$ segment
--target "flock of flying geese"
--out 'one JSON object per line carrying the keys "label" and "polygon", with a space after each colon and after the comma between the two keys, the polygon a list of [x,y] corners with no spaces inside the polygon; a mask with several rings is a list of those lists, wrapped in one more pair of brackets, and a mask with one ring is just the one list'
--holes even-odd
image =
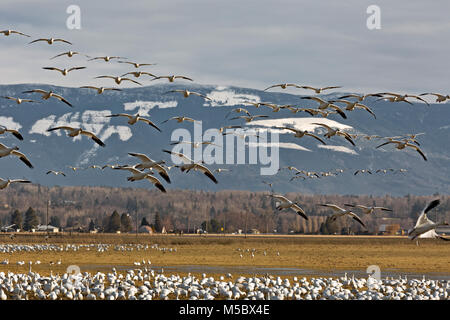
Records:
{"label": "flock of flying geese", "polygon": [[[347,118],[346,111],[353,111],[357,109],[365,110],[376,119],[376,115],[367,105],[363,104],[364,100],[370,97],[376,97],[375,102],[383,100],[395,103],[404,102],[412,105],[411,98],[430,105],[422,96],[432,95],[436,97],[436,102],[440,103],[450,100],[450,96],[438,93],[425,93],[416,95],[383,92],[359,95],[355,94],[349,94],[342,96],[335,100],[328,101],[316,96],[306,96],[299,99],[313,101],[318,104],[316,108],[304,108],[293,105],[279,105],[268,102],[254,102],[246,101],[243,105],[258,108],[263,106],[269,108],[274,112],[278,112],[283,109],[289,110],[293,113],[304,112],[312,116],[326,117],[331,114],[337,114],[343,118]],[[104,165],[102,169],[109,167],[116,170],[124,170],[130,172],[133,176],[127,177],[128,181],[148,180],[162,192],[167,192],[159,179],[153,175],[155,170],[167,183],[171,183],[168,173],[171,167],[177,167],[183,172],[200,171],[216,184],[218,182],[212,171],[205,166],[203,162],[198,163],[183,154],[167,150],[163,151],[182,160],[183,165],[166,166],[164,161],[156,161],[141,153],[128,153],[134,158],[138,159],[140,163],[133,165]],[[410,148],[416,150],[426,162],[427,157],[420,148],[420,144],[416,138],[419,134],[411,134],[394,137],[369,136],[352,135],[340,129],[331,127],[323,123],[316,122],[312,123],[326,130],[324,137],[328,139],[334,136],[342,137],[355,147],[354,139],[361,137],[368,140],[375,139],[388,139],[376,148],[392,144],[399,150]],[[167,79],[170,83],[178,79],[192,81],[190,77],[179,75],[168,75],[158,76],[149,72],[133,70],[119,76],[101,75],[94,79],[112,79],[115,84],[119,85],[125,82],[141,85],[143,84],[126,76],[132,76],[137,79],[144,75],[150,77],[152,81],[160,79]],[[86,136],[102,147],[106,145],[94,133],[80,128],[68,126],[59,126],[47,129],[48,132],[59,130],[66,130],[68,137]],[[276,200],[278,210],[291,209],[304,218],[308,219],[307,215],[298,204],[281,195],[271,194],[270,196]],[[126,57],[116,56],[101,56],[93,57],[86,55],[89,61],[100,61],[109,62],[116,59],[118,63],[131,65],[136,69],[146,66],[156,65],[151,63],[139,63],[128,61]],[[330,86],[317,88],[309,86],[290,83],[282,83],[269,86],[264,91],[274,88],[286,89],[290,87],[307,90],[311,90],[316,94],[320,94],[327,90],[341,88],[340,86]],[[343,208],[333,204],[320,204],[334,212],[330,219],[334,220],[341,216],[349,216],[365,227],[364,223],[352,210]],[[54,92],[40,89],[32,89],[22,92],[26,94],[40,94],[43,101],[53,98],[73,108],[71,103],[61,95]],[[133,125],[140,121],[149,125],[158,131],[162,131],[154,122],[137,114],[118,113],[106,117],[122,117],[127,119],[129,125]],[[0,143],[0,157],[15,156],[25,163],[28,167],[33,168],[28,158],[15,147],[8,147]],[[247,123],[260,118],[267,118],[267,115],[252,115],[246,108],[234,108],[227,114],[226,118],[232,113],[244,113],[229,120],[236,120],[243,119]],[[292,132],[294,137],[301,138],[308,136],[313,138],[325,145],[324,139],[313,133],[286,126],[272,128]],[[291,167],[286,167],[291,170],[297,171],[298,177],[310,177],[331,176],[343,171],[331,172],[309,172]],[[68,68],[43,67],[44,70],[55,71],[65,77],[71,72],[86,69],[86,66],[76,66]],[[28,43],[32,44],[43,42],[52,45],[58,42],[68,45],[73,45],[69,41],[59,38],[38,38]],[[360,209],[364,214],[371,214],[376,210],[393,211],[387,208],[345,204],[347,207]],[[187,90],[171,90],[165,93],[178,93],[187,98],[193,94],[207,100],[212,99],[200,93],[191,91]],[[121,89],[113,87],[99,87],[88,85],[80,88],[93,90],[98,94],[102,94],[106,91],[120,91]],[[39,101],[18,97],[3,96],[3,98],[15,101],[17,104],[26,103],[39,103]],[[0,180],[0,189],[4,189],[12,183],[30,183],[30,181],[21,179],[11,180]],[[23,140],[22,136],[18,131],[1,126],[0,134],[12,133],[17,139]],[[65,56],[70,58],[81,53],[72,50],[52,56],[50,60]],[[173,120],[179,123],[186,121],[193,122],[197,120],[184,116],[177,116],[166,120],[162,123]],[[2,30],[0,34],[10,36],[14,34],[26,37],[31,36],[15,30]],[[225,129],[242,127],[238,125],[231,125],[220,128],[220,132],[224,135],[229,134]],[[65,175],[62,171],[49,170],[46,174]],[[366,173],[372,174],[371,170],[361,169],[353,174]],[[194,143],[193,147],[198,147],[203,144],[213,144],[210,142]],[[394,169],[378,169],[382,172],[394,171]],[[216,169],[215,172],[227,171],[227,169]],[[80,168],[71,167],[74,171]],[[98,165],[90,168],[100,168]]]}

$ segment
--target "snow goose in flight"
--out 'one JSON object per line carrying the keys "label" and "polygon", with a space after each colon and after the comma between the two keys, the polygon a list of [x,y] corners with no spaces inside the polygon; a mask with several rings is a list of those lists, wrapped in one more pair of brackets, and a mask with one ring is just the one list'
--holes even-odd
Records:
{"label": "snow goose in flight", "polygon": [[17,146],[10,148],[0,143],[0,158],[7,156],[13,155],[19,157],[20,160],[26,164],[29,168],[33,168],[33,166],[30,162],[28,158],[22,153],[16,150],[20,150],[19,149]]}
{"label": "snow goose in flight", "polygon": [[191,81],[193,81],[194,80],[185,76],[177,75],[171,75],[169,76],[161,76],[155,77],[155,78],[150,81],[152,81],[160,79],[167,78],[169,82],[174,82],[175,79],[183,79]]}
{"label": "snow goose in flight", "polygon": [[64,98],[60,95],[57,94],[52,91],[47,91],[40,89],[34,89],[32,90],[25,91],[22,93],[39,93],[42,95],[42,99],[45,100],[47,100],[52,97],[57,99],[70,106],[71,107],[73,107],[71,103],[70,103]]}
{"label": "snow goose in flight", "polygon": [[301,216],[305,219],[308,220],[308,218],[305,213],[303,209],[295,202],[293,202],[282,195],[272,194],[271,197],[275,199],[280,201],[280,202],[276,207],[277,210],[281,211],[281,210],[290,208],[294,210],[297,214]]}
{"label": "snow goose in flight", "polygon": [[155,75],[148,72],[140,71],[137,71],[133,72],[129,72],[122,75],[120,76],[123,77],[131,74],[132,75],[137,78],[138,78],[142,75],[147,75],[153,77],[153,78],[156,77]]}
{"label": "snow goose in flight", "polygon": [[267,90],[272,88],[279,87],[282,89],[287,89],[288,87],[303,88],[302,86],[296,84],[290,83],[284,83],[280,84],[277,84],[270,86],[263,90],[263,91],[267,91]]}
{"label": "snow goose in flight", "polygon": [[139,68],[143,66],[148,66],[157,65],[154,63],[155,64],[143,63],[138,63],[127,61],[118,61],[118,63],[124,63],[133,65],[135,68]]}
{"label": "snow goose in flight", "polygon": [[266,115],[255,115],[251,116],[240,116],[232,118],[229,120],[244,119],[248,123],[254,120],[254,119],[261,118],[268,118],[268,116]]}
{"label": "snow goose in flight", "polygon": [[422,93],[424,94],[419,94],[419,96],[429,95],[433,95],[436,96],[436,100],[435,102],[439,103],[444,102],[449,99],[450,99],[450,95],[445,95],[437,93]]}
{"label": "snow goose in flight", "polygon": [[3,98],[10,100],[12,100],[16,102],[18,104],[20,104],[24,102],[36,103],[40,103],[40,102],[33,100],[29,99],[25,99],[13,97],[7,96],[3,96]]}
{"label": "snow goose in flight", "polygon": [[187,89],[182,90],[180,89],[175,89],[177,90],[172,90],[165,92],[165,94],[172,93],[182,93],[185,98],[189,97],[191,95],[196,95],[204,98],[205,99],[212,101],[212,99],[208,97],[207,96],[197,92],[187,90]]}
{"label": "snow goose in flight", "polygon": [[103,87],[87,86],[83,86],[79,88],[81,88],[92,89],[97,91],[97,94],[102,94],[106,91],[108,90],[113,91],[122,91],[121,89],[117,88],[107,88]]}
{"label": "snow goose in flight", "polygon": [[353,111],[356,108],[362,109],[367,111],[369,113],[376,119],[376,116],[371,109],[367,106],[358,102],[358,101],[351,102],[346,100],[339,99],[337,100],[333,100],[329,102],[334,103],[338,102],[347,104],[346,105],[345,110],[349,111]]}
{"label": "snow goose in flight", "polygon": [[126,58],[118,56],[98,56],[100,57],[95,57],[88,60],[88,61],[99,60],[105,60],[103,61],[108,62],[113,59],[126,59]]}
{"label": "snow goose in flight", "polygon": [[294,137],[301,138],[305,136],[310,136],[321,142],[322,144],[326,145],[326,144],[322,139],[315,135],[306,131],[299,130],[294,128],[286,127],[274,127],[275,129],[288,130],[294,132]]}
{"label": "snow goose in flight", "polygon": [[292,105],[279,105],[271,103],[261,103],[262,106],[265,106],[269,108],[274,112],[278,112],[282,109],[286,109],[291,108],[294,106]]}
{"label": "snow goose in flight", "polygon": [[9,179],[5,180],[1,178],[0,179],[0,189],[4,189],[8,187],[11,183],[31,183],[31,181],[22,179]]}
{"label": "snow goose in flight", "polygon": [[46,131],[50,132],[56,130],[64,130],[68,131],[68,136],[71,137],[75,137],[81,134],[89,137],[102,147],[105,147],[105,145],[96,135],[89,131],[84,130],[81,128],[77,128],[66,126],[61,126],[57,127],[51,128]]}
{"label": "snow goose in flight", "polygon": [[356,205],[350,204],[343,204],[346,206],[359,208],[365,214],[373,214],[375,210],[387,211],[391,212],[394,210],[383,207],[373,206]]}
{"label": "snow goose in flight", "polygon": [[376,147],[377,148],[379,148],[385,145],[390,144],[395,144],[397,149],[400,150],[404,149],[407,147],[409,147],[416,150],[423,158],[426,162],[427,160],[427,158],[421,149],[417,146],[408,142],[408,140],[400,141],[394,140],[390,140]]}
{"label": "snow goose in flight", "polygon": [[305,99],[312,100],[319,103],[318,109],[323,110],[327,109],[328,108],[335,110],[342,118],[347,119],[347,117],[346,115],[340,107],[336,105],[329,101],[326,101],[318,97],[303,97],[300,99]]}
{"label": "snow goose in flight", "polygon": [[436,199],[429,203],[420,215],[414,227],[408,231],[408,237],[413,240],[419,237],[439,238],[443,240],[450,240],[441,236],[436,233],[435,229],[440,226],[447,225],[449,224],[446,222],[439,223],[435,223],[427,217],[427,213],[431,210],[436,207],[440,204],[440,200]]}
{"label": "snow goose in flight", "polygon": [[13,129],[9,129],[6,127],[2,125],[0,125],[0,134],[4,134],[4,133],[8,132],[15,136],[17,139],[22,140],[23,140],[23,136],[19,133],[19,131]]}
{"label": "snow goose in flight", "polygon": [[170,143],[170,145],[187,144],[191,144],[194,148],[198,148],[202,145],[210,145],[219,146],[211,142],[207,141],[198,142],[184,141],[178,141],[176,142]]}
{"label": "snow goose in flight", "polygon": [[139,153],[133,153],[129,152],[128,154],[131,156],[138,158],[140,160],[140,164],[135,165],[135,168],[142,170],[143,169],[154,169],[158,172],[161,177],[169,183],[171,183],[170,179],[167,172],[161,164],[165,163],[162,161],[157,162],[148,157],[147,155]]}
{"label": "snow goose in flight", "polygon": [[322,123],[311,123],[317,125],[318,125],[328,130],[328,131],[324,136],[328,138],[330,138],[335,135],[337,135],[342,136],[354,146],[355,146],[355,144],[350,136],[347,132],[342,131],[339,129],[334,129],[327,125]]}
{"label": "snow goose in flight", "polygon": [[300,88],[313,90],[317,94],[319,94],[323,92],[321,91],[328,90],[337,88],[341,88],[341,86],[330,86],[319,88],[317,88],[309,86],[300,86]]}
{"label": "snow goose in flight", "polygon": [[70,58],[74,56],[75,55],[80,54],[79,52],[73,51],[66,51],[68,52],[64,52],[60,54],[56,55],[49,59],[51,60],[56,59],[54,58],[60,57],[65,55],[69,57]]}
{"label": "snow goose in flight", "polygon": [[198,121],[188,117],[182,116],[175,116],[173,117],[172,117],[162,122],[163,123],[165,123],[171,120],[177,120],[178,124],[179,123],[186,121],[194,122],[198,122]]}
{"label": "snow goose in flight", "polygon": [[30,36],[21,32],[15,30],[11,30],[10,29],[6,30],[0,31],[1,34],[4,34],[4,36],[10,36],[12,34],[16,34],[28,37],[30,37]]}
{"label": "snow goose in flight", "polygon": [[48,70],[57,71],[61,73],[64,77],[65,76],[70,72],[76,70],[86,69],[86,67],[74,67],[67,69],[61,69],[54,67],[44,67],[41,69]]}
{"label": "snow goose in flight", "polygon": [[371,174],[373,173],[369,170],[365,169],[360,169],[356,171],[355,170],[354,175],[356,175],[360,173],[366,173]]}
{"label": "snow goose in flight", "polygon": [[50,170],[46,172],[47,176],[48,174],[61,175],[65,177],[66,175],[65,176],[64,172],[60,171]]}
{"label": "snow goose in flight", "polygon": [[35,43],[40,41],[44,41],[48,43],[50,45],[54,44],[56,42],[61,42],[66,43],[72,45],[72,43],[66,40],[59,38],[39,38],[41,39],[37,39],[30,42],[29,44]]}
{"label": "snow goose in flight", "polygon": [[215,183],[219,183],[211,171],[205,166],[201,164],[197,163],[196,163],[191,159],[183,154],[167,150],[162,150],[165,152],[179,157],[184,163],[183,165],[178,166],[182,172],[189,172],[190,170],[199,171],[203,172],[203,173]]}
{"label": "snow goose in flight", "polygon": [[342,208],[334,204],[319,204],[319,206],[322,206],[330,208],[335,212],[331,217],[331,221],[335,221],[338,217],[344,216],[348,216],[352,218],[362,225],[365,229],[366,228],[365,224],[362,221],[356,214],[349,210],[345,209]]}
{"label": "snow goose in flight", "polygon": [[141,171],[137,169],[133,166],[122,166],[120,167],[116,167],[113,169],[118,170],[126,170],[131,172],[132,176],[127,178],[127,180],[132,182],[145,179],[149,180],[156,187],[161,191],[166,194],[166,190],[160,181],[155,177],[146,172]]}
{"label": "snow goose in flight", "polygon": [[225,117],[226,118],[233,112],[240,113],[244,113],[248,115],[249,116],[251,116],[250,112],[247,109],[243,108],[235,108],[230,111],[229,111]]}
{"label": "snow goose in flight", "polygon": [[129,119],[128,124],[133,125],[139,121],[145,122],[156,129],[161,132],[160,128],[157,127],[153,122],[148,119],[141,116],[139,114],[133,115],[128,114],[124,113],[120,113],[118,114],[114,114],[106,116],[107,117],[125,117]]}
{"label": "snow goose in flight", "polygon": [[386,100],[392,102],[405,102],[410,104],[412,105],[414,104],[409,101],[405,99],[408,98],[414,98],[423,102],[429,106],[429,103],[423,99],[419,96],[415,95],[404,94],[400,94],[387,92],[384,92],[379,94],[384,96],[387,95],[393,96],[391,97],[383,97],[379,99],[375,100],[377,101],[382,100]]}
{"label": "snow goose in flight", "polygon": [[129,81],[135,83],[139,85],[143,85],[142,84],[136,81],[125,77],[126,78],[123,78],[119,76],[115,77],[113,76],[101,75],[103,76],[98,76],[94,78],[96,79],[105,78],[109,78],[114,80],[116,84],[120,85],[122,81]]}
{"label": "snow goose in flight", "polygon": [[338,99],[355,98],[359,102],[361,102],[367,98],[372,96],[375,97],[382,97],[382,95],[378,93],[374,93],[372,94],[364,94],[360,95],[356,94],[350,94],[339,97],[338,98]]}

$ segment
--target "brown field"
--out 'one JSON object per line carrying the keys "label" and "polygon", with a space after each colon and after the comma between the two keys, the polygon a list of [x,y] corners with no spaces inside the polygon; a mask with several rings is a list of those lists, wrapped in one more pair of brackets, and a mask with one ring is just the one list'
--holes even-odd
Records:
{"label": "brown field", "polygon": [[[43,235],[19,233],[11,240],[8,234],[0,234],[0,243],[30,244],[34,243],[65,244],[88,244],[93,243],[114,244],[157,244],[161,247],[176,248],[177,252],[164,252],[154,249],[122,252],[111,249],[103,253],[99,253],[95,250],[89,251],[85,249],[75,252],[23,252],[10,254],[0,253],[0,260],[9,259],[10,265],[0,265],[0,271],[24,272],[28,270],[28,261],[41,260],[41,265],[32,265],[33,271],[38,271],[42,274],[64,272],[69,265],[75,264],[90,272],[110,270],[112,266],[133,266],[134,261],[151,260],[153,266],[200,266],[237,267],[296,268],[331,272],[335,270],[358,270],[364,272],[369,265],[377,265],[383,270],[391,270],[416,273],[443,273],[450,274],[450,243],[434,239],[421,239],[419,246],[405,237],[369,236],[318,236],[296,235],[283,236],[277,235],[235,235],[146,235],[118,234],[59,234],[46,241]],[[50,261],[57,261],[58,259],[62,261],[61,265],[49,265]],[[256,249],[254,259],[246,249]],[[17,266],[16,261],[25,261],[25,266]],[[262,255],[265,250],[268,255]]]}

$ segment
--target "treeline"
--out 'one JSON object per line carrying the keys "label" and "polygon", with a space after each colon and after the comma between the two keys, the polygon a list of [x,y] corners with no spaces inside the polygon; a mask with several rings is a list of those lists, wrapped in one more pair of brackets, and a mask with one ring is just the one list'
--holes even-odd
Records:
{"label": "treeline", "polygon": [[[127,232],[135,230],[136,220],[141,225],[144,218],[154,223],[157,214],[159,222],[158,228],[165,227],[166,231],[175,230],[191,232],[199,228],[206,229],[212,232],[231,232],[257,230],[261,232],[300,233],[340,233],[344,232],[359,233],[377,233],[381,224],[398,224],[402,228],[407,229],[413,226],[418,216],[428,201],[437,198],[441,199],[441,204],[429,215],[432,220],[450,220],[450,196],[446,195],[392,197],[387,195],[382,197],[346,195],[316,195],[293,193],[285,194],[288,198],[299,203],[309,217],[308,222],[290,210],[276,211],[275,202],[267,192],[235,191],[237,190],[212,192],[183,190],[171,190],[165,194],[155,190],[124,188],[96,187],[55,187],[49,188],[38,185],[13,185],[0,192],[0,221],[2,225],[11,225],[13,213],[17,211],[21,213],[24,231],[30,226],[30,222],[26,222],[26,212],[31,208],[34,212],[37,223],[46,224],[47,204],[49,200],[48,213],[50,225],[66,228],[85,228],[93,227],[106,232]],[[330,209],[317,204],[332,203],[342,206],[346,203],[381,206],[389,208],[394,212],[377,212],[373,215],[360,215],[368,229],[363,228],[351,219],[345,217],[333,223],[326,219],[331,213]]]}

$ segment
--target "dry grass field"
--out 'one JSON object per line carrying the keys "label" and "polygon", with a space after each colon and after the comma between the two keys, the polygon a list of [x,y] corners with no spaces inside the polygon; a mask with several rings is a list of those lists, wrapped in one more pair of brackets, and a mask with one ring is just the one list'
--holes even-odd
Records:
{"label": "dry grass field", "polygon": [[[82,271],[108,271],[114,266],[134,266],[134,261],[151,260],[152,266],[200,266],[264,268],[295,268],[328,272],[339,270],[357,270],[364,272],[369,265],[378,265],[381,269],[412,273],[443,273],[450,274],[450,243],[434,239],[420,239],[420,246],[404,237],[364,236],[299,236],[295,235],[283,236],[253,235],[243,236],[225,235],[146,235],[118,234],[62,234],[52,237],[46,241],[44,235],[28,234],[18,234],[11,240],[8,234],[0,234],[0,244],[57,244],[61,245],[72,244],[113,244],[108,251],[102,252],[92,249],[88,251],[84,247],[78,251],[56,252],[52,251],[32,252],[0,253],[0,260],[9,259],[10,265],[0,265],[0,271],[24,272],[28,270],[28,261],[41,261],[41,265],[32,265],[33,270],[44,274],[60,272],[64,272],[69,265],[79,265]],[[124,251],[113,250],[114,245],[137,244],[148,245],[158,244],[160,248],[177,248],[176,253],[156,249]],[[50,265],[51,261],[55,262],[61,258],[61,265]],[[17,265],[17,261],[24,261],[25,265],[21,266]]]}

